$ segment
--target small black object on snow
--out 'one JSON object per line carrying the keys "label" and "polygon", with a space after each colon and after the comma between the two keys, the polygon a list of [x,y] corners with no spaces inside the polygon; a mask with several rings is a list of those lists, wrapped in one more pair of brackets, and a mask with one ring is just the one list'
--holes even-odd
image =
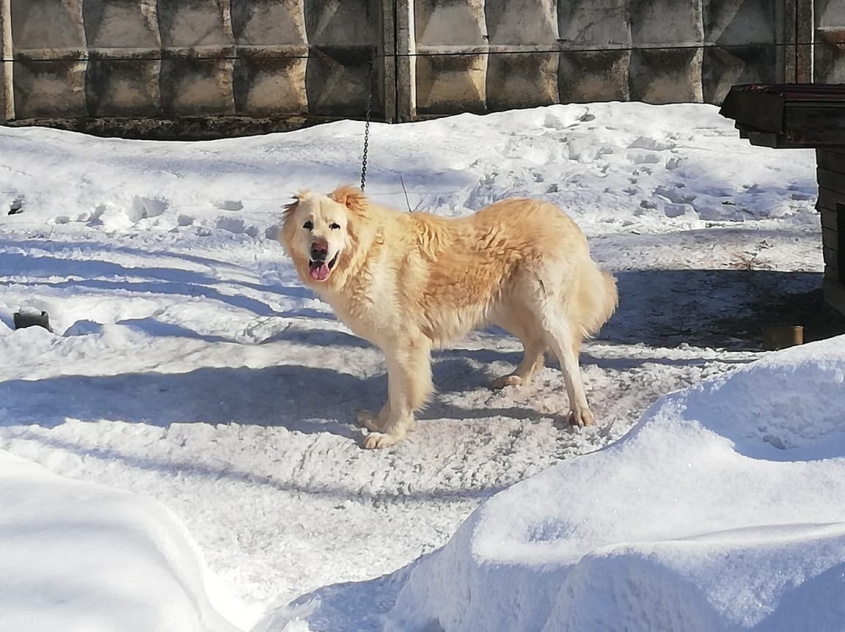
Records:
{"label": "small black object on snow", "polygon": [[23,198],[17,198],[10,204],[10,209],[8,213],[9,215],[13,215],[18,214],[23,212]]}
{"label": "small black object on snow", "polygon": [[52,332],[52,329],[49,323],[49,316],[46,311],[30,308],[23,308],[13,314],[15,330],[35,326],[40,326]]}

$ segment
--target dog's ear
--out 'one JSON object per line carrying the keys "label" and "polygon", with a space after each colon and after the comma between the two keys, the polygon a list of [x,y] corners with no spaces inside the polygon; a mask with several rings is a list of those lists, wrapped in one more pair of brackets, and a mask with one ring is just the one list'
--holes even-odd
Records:
{"label": "dog's ear", "polygon": [[308,198],[311,192],[304,190],[294,195],[293,201],[283,206],[283,221],[288,220],[296,210],[298,204]]}
{"label": "dog's ear", "polygon": [[348,185],[340,187],[329,195],[331,199],[359,215],[365,212],[367,204],[367,199],[364,193],[354,186]]}

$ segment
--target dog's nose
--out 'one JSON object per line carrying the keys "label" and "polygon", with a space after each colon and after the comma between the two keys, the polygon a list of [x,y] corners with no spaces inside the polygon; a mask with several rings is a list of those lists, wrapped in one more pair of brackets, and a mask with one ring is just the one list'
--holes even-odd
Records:
{"label": "dog's nose", "polygon": [[311,259],[317,261],[322,261],[327,258],[328,250],[328,243],[323,240],[312,242],[311,251]]}

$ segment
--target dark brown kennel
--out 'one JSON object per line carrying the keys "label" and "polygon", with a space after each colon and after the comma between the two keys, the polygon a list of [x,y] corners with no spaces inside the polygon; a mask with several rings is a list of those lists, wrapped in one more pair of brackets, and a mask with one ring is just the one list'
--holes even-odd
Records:
{"label": "dark brown kennel", "polygon": [[817,205],[821,218],[825,267],[824,278],[824,294],[826,302],[845,314],[845,230],[845,85],[799,84],[765,85],[752,84],[733,86],[723,103],[720,114],[735,121],[741,137],[746,138],[754,145],[778,148],[815,148],[817,159],[817,179],[819,190]]}

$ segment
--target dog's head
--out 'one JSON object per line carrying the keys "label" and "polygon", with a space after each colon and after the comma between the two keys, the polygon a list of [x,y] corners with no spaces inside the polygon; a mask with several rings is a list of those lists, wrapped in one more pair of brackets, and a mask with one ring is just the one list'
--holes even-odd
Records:
{"label": "dog's head", "polygon": [[279,238],[287,253],[293,260],[300,277],[306,282],[321,284],[327,282],[350,258],[355,245],[354,221],[363,211],[366,199],[361,192],[351,187],[342,187],[328,196],[311,193],[307,191],[297,194],[293,202],[286,206]]}

